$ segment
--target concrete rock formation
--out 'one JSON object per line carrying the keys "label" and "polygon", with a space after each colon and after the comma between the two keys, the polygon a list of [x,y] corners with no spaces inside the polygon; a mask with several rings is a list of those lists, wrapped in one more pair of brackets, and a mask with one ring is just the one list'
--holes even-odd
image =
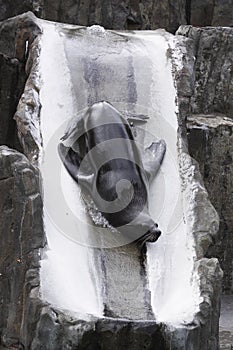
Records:
{"label": "concrete rock formation", "polygon": [[1,119],[0,140],[0,144],[4,144],[14,148],[21,149],[18,139],[17,135],[16,126],[13,117],[20,97],[23,91],[25,82],[25,74],[24,65],[20,63],[17,59],[10,57],[0,52],[0,77],[1,75],[0,84],[0,115]]}
{"label": "concrete rock formation", "polygon": [[20,14],[24,12],[31,11],[35,13],[38,17],[54,21],[83,25],[89,25],[98,24],[110,29],[155,29],[161,27],[173,32],[178,28],[180,24],[185,24],[185,0],[177,0],[173,1],[169,0],[163,1],[132,1],[128,0],[124,1],[65,1],[52,1],[42,0],[32,1],[30,0],[14,2],[12,0],[8,1],[0,0],[0,20]]}
{"label": "concrete rock formation", "polygon": [[223,289],[225,293],[233,293],[233,282],[232,278],[233,270],[232,268],[233,264],[233,220],[232,216],[233,208],[232,202],[233,184],[232,178],[233,168],[233,123],[232,119],[228,118],[223,115],[191,115],[187,121],[189,147],[191,155],[199,162],[202,175],[211,200],[219,214],[220,222],[219,236],[208,252],[208,255],[215,256],[219,259],[221,265],[224,272]]}
{"label": "concrete rock formation", "polygon": [[199,163],[204,182],[210,196],[211,202],[214,203],[220,218],[220,225],[219,236],[208,252],[206,256],[216,256],[219,260],[224,272],[223,290],[227,293],[232,293],[233,289],[232,273],[233,269],[232,264],[233,260],[232,249],[233,242],[232,203],[232,177],[233,167],[232,130],[233,124],[232,120],[233,116],[233,72],[232,68],[233,62],[233,30],[230,28],[196,28],[189,26],[182,26],[177,33],[184,35],[194,42],[194,55],[196,59],[193,71],[193,93],[190,100],[190,107],[186,114],[188,117],[187,121],[189,149],[191,154]]}
{"label": "concrete rock formation", "polygon": [[233,32],[232,28],[213,28],[209,27],[205,28],[196,28],[189,26],[181,26],[177,32],[177,34],[184,35],[194,41],[194,55],[196,59],[195,63],[194,78],[194,91],[191,100],[191,114],[223,114],[227,117],[233,118],[233,73],[232,69],[233,61]]}
{"label": "concrete rock formation", "polygon": [[31,321],[27,326],[33,325],[36,315],[36,301],[32,306],[31,299],[33,294],[37,289],[39,285],[39,262],[40,258],[39,251],[45,244],[42,216],[42,200],[39,191],[39,182],[38,171],[31,165],[26,157],[20,153],[5,146],[0,146],[0,192],[1,190],[0,205],[1,214],[0,221],[0,301],[0,344],[8,349],[15,347],[22,350],[21,340],[30,336],[30,332],[26,331],[25,319],[30,317]]}
{"label": "concrete rock formation", "polygon": [[219,0],[188,0],[189,5],[189,21],[188,23],[194,26],[229,26],[229,27],[233,25],[233,21],[232,2],[231,0],[223,0],[225,1]]}
{"label": "concrete rock formation", "polygon": [[106,2],[96,1],[90,1],[80,2],[75,4],[70,1],[64,1],[60,3],[55,2],[44,2],[42,14],[43,18],[47,18],[51,20],[55,20],[60,22],[84,25],[89,25],[98,24],[103,26],[108,29],[155,29],[161,27],[174,32],[179,25],[179,23],[185,23],[185,14],[183,10],[185,7],[185,0],[179,0],[173,1],[167,0],[162,2],[158,1],[128,1],[110,1]]}
{"label": "concrete rock formation", "polygon": [[[141,322],[90,318],[86,321],[74,319],[48,305],[44,305],[39,298],[38,289],[39,283],[39,249],[45,245],[42,220],[42,203],[39,191],[38,171],[32,164],[36,165],[41,139],[38,126],[40,109],[39,92],[40,84],[35,73],[38,53],[36,38],[40,31],[36,24],[32,26],[32,16],[30,13],[1,24],[2,33],[8,33],[5,40],[0,42],[0,50],[3,54],[3,65],[7,65],[7,59],[12,64],[25,66],[25,56],[26,40],[31,46],[30,55],[27,61],[27,72],[29,76],[24,95],[21,99],[16,116],[22,148],[28,159],[21,154],[4,146],[0,147],[0,173],[1,197],[0,202],[2,215],[0,229],[1,242],[0,267],[0,299],[4,301],[0,306],[0,344],[3,348],[36,349],[41,348],[51,350],[61,348],[93,349],[97,348],[106,349],[152,349],[156,347],[161,350],[170,348],[180,350],[191,346],[195,349],[210,350],[218,350],[218,328],[219,300],[222,274],[216,259],[205,258],[210,248],[216,227],[213,230],[213,235],[200,229],[197,222],[196,231],[204,234],[197,237],[197,254],[199,259],[196,264],[196,272],[207,276],[201,280],[201,291],[203,299],[200,312],[196,317],[195,323],[185,328],[169,330],[153,321]],[[173,69],[178,92],[179,121],[180,127],[179,133],[180,151],[188,157],[186,133],[184,122],[188,115],[200,112],[204,104],[199,88],[207,94],[212,85],[207,85],[205,78],[202,83],[202,73],[198,78],[198,72],[208,60],[203,59],[204,52],[199,50],[201,39],[191,27],[185,27],[178,32],[188,37],[186,41],[182,39],[181,50],[184,50],[182,71]],[[204,114],[217,112],[221,105],[221,97],[226,91],[226,87],[220,89],[227,78],[222,79],[220,74],[216,74],[220,82],[219,93],[214,106],[209,102]],[[196,189],[207,204],[207,194],[200,181]],[[14,112],[9,110],[5,115],[6,130],[9,130],[10,120]],[[193,167],[197,182],[200,178],[196,163],[189,159]],[[206,221],[215,215],[215,211],[210,208]],[[22,17],[24,23],[31,23],[28,33],[22,24]],[[227,116],[231,109],[231,98],[226,106]],[[8,140],[7,134],[3,132],[1,141]],[[18,57],[16,62],[14,50],[16,42]],[[10,77],[14,77],[15,70],[10,67]],[[209,30],[199,29],[204,37]],[[226,162],[226,172],[232,170]],[[193,55],[197,56],[195,67]],[[12,99],[16,105],[17,96]],[[29,35],[34,29],[36,34]],[[222,37],[228,37],[228,31]],[[17,145],[13,138],[12,145]],[[230,137],[226,132],[225,138]]]}
{"label": "concrete rock formation", "polygon": [[142,1],[143,0],[107,1],[96,1],[92,0],[84,1],[74,1],[38,0],[12,1],[0,0],[0,20],[15,16],[27,11],[31,11],[37,16],[41,18],[60,22],[84,25],[86,26],[96,24],[101,25],[108,29],[151,29],[164,28],[168,31],[174,33],[179,26],[185,24],[191,24],[195,26],[233,26],[232,0],[173,0],[157,1],[152,0]]}
{"label": "concrete rock formation", "polygon": [[[32,118],[38,95],[39,88],[36,84],[35,78],[33,85],[30,85],[30,75],[28,81],[27,79],[30,72],[30,64],[32,63],[29,54],[29,49],[32,53],[31,45],[40,32],[39,28],[36,24],[34,15],[31,13],[26,15],[22,15],[15,18],[11,18],[1,23],[0,24],[0,70],[1,74],[0,85],[0,115],[1,121],[0,140],[0,144],[4,144],[21,151],[22,147],[19,142],[18,134],[16,128],[16,124],[13,119],[16,111],[16,108],[20,98],[24,106],[26,101],[26,109],[31,111],[29,120],[26,123],[24,107],[21,108],[19,107],[15,117],[18,121],[18,127],[21,131],[21,145],[23,142],[22,135],[29,131],[27,124],[32,128],[32,120],[36,126],[36,121]],[[20,128],[20,120],[23,120]],[[25,83],[28,88],[25,89]]]}

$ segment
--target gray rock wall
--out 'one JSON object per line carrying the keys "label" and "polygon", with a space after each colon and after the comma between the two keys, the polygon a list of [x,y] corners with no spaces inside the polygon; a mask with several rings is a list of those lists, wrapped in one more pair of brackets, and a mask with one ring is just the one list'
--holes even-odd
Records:
{"label": "gray rock wall", "polygon": [[186,23],[198,26],[206,26],[210,25],[217,26],[233,26],[233,21],[232,0],[166,0],[162,1],[156,0],[127,0],[123,1],[117,0],[106,1],[94,0],[79,1],[69,0],[63,0],[59,1],[55,0],[0,0],[0,20],[15,16],[27,11],[31,11],[41,18],[60,22],[84,25],[98,24],[110,29],[151,29],[164,28],[169,31],[174,33],[179,26]]}
{"label": "gray rock wall", "polygon": [[[219,323],[220,301],[222,282],[222,271],[216,258],[207,259],[205,257],[210,247],[217,237],[218,223],[216,216],[216,212],[209,202],[208,194],[204,186],[199,169],[198,163],[189,156],[186,122],[186,118],[190,115],[192,106],[191,102],[195,89],[195,55],[197,47],[197,43],[189,38],[185,39],[178,36],[178,40],[176,50],[181,50],[182,54],[182,67],[180,70],[180,64],[177,65],[176,57],[171,49],[170,53],[173,64],[173,74],[177,90],[178,120],[179,124],[178,137],[178,143],[181,184],[183,191],[184,204],[188,213],[190,209],[190,216],[187,214],[187,220],[191,219],[197,257],[195,264],[195,270],[200,279],[200,290],[203,300],[200,306],[200,310],[196,316],[195,324],[191,325],[192,331],[186,328],[171,331],[171,349],[192,349],[192,348],[213,350],[218,348],[218,333]],[[187,191],[190,182],[193,191]]]}
{"label": "gray rock wall", "polygon": [[191,113],[196,114],[207,114],[220,113],[233,119],[233,73],[232,69],[233,61],[233,32],[232,28],[213,28],[209,27],[205,28],[196,28],[189,26],[183,26],[178,30],[177,34],[181,34],[193,40],[195,44],[195,50],[194,54],[196,58],[194,76],[194,92],[191,98]]}
{"label": "gray rock wall", "polygon": [[223,289],[226,293],[233,293],[233,204],[232,200],[233,188],[233,180],[232,176],[233,172],[233,120],[222,115],[193,115],[189,117],[187,122],[189,146],[192,156],[197,159],[200,165],[200,169],[204,179],[205,185],[210,195],[211,200],[219,214],[220,222],[219,236],[208,252],[208,255],[216,256],[219,260],[224,272]]}
{"label": "gray rock wall", "polygon": [[[0,23],[0,121],[1,125],[0,132],[0,144],[4,144],[14,148],[20,151],[23,151],[18,138],[14,117],[19,100],[23,93],[26,81],[28,77],[26,71],[26,61],[28,58],[28,53],[26,49],[26,41],[28,41],[29,49],[33,41],[40,31],[33,21],[33,14],[32,14],[25,17],[24,15],[1,22]],[[27,66],[30,66],[30,60],[28,60]]]}
{"label": "gray rock wall", "polygon": [[25,68],[24,64],[17,59],[15,53],[15,39],[17,24],[16,26],[16,21],[10,20],[4,23],[0,23],[0,121],[1,125],[0,134],[0,144],[4,144],[17,149],[21,150],[17,135],[15,122],[13,119],[19,99],[23,91],[26,79]]}
{"label": "gray rock wall", "polygon": [[14,148],[21,149],[17,136],[16,125],[13,119],[19,99],[23,91],[24,86],[25,82],[25,73],[24,66],[17,59],[7,56],[0,52],[0,117],[0,121],[1,125],[0,132],[0,144],[4,144]]}
{"label": "gray rock wall", "polygon": [[145,349],[146,350],[168,350],[164,339],[162,325],[157,325],[153,322],[133,321],[129,321],[121,319],[115,320],[110,318],[100,319],[90,318],[88,321],[76,320],[70,317],[48,307],[44,307],[37,325],[35,336],[30,349],[35,350],[39,349],[48,350],[66,349],[69,350],[75,349],[80,350],[84,350],[88,349],[93,350],[118,350],[122,349],[137,350]]}
{"label": "gray rock wall", "polygon": [[[19,349],[30,348],[30,344],[34,335],[35,328],[41,313],[42,304],[38,297],[40,257],[40,249],[46,245],[43,229],[42,206],[39,183],[39,172],[24,155],[5,146],[0,146],[0,209],[1,213],[0,222],[0,347],[8,349],[15,348]],[[26,73],[26,69],[30,73],[31,60],[26,49],[26,40],[28,43],[29,49],[38,33],[38,28],[32,20],[33,15],[27,14],[0,23],[0,125],[0,144],[4,144],[20,150],[30,148],[30,134],[27,129],[28,121],[20,119],[24,114],[26,108],[27,112],[33,111],[33,98],[30,94],[39,89],[34,85],[30,87],[30,74]],[[20,97],[24,102],[25,109],[18,107],[18,128],[13,120]],[[28,94],[22,95],[28,75]],[[18,136],[18,130],[21,124],[21,145]],[[34,113],[30,113],[30,123],[34,122],[32,117]],[[22,134],[28,141],[23,142]]]}
{"label": "gray rock wall", "polygon": [[194,42],[194,49],[195,62],[193,78],[193,92],[191,95],[189,109],[186,114],[187,119],[189,149],[191,154],[199,163],[204,182],[210,196],[211,201],[217,210],[220,218],[220,226],[219,235],[216,241],[207,253],[207,256],[214,256],[218,257],[224,272],[224,279],[223,288],[226,293],[233,293],[233,255],[232,251],[233,241],[233,214],[232,195],[233,187],[232,183],[233,163],[232,135],[233,103],[233,72],[232,68],[233,62],[233,29],[229,28],[196,28],[188,26],[183,26],[178,30],[178,34],[184,35]]}
{"label": "gray rock wall", "polygon": [[131,0],[121,1],[117,0],[105,1],[96,0],[80,1],[65,0],[60,1],[42,0],[33,1],[29,0],[21,1],[12,1],[0,0],[0,20],[20,14],[24,12],[31,11],[41,18],[60,22],[84,25],[88,25],[99,24],[109,29],[155,29],[161,27],[173,32],[182,24],[186,24],[185,15],[185,0],[178,0],[173,1],[169,0],[161,1],[146,0],[148,1]]}
{"label": "gray rock wall", "polygon": [[[45,240],[43,231],[42,212],[42,202],[39,190],[39,185],[38,172],[29,162],[26,157],[16,151],[12,150],[5,146],[0,146],[0,210],[1,214],[0,219],[0,298],[0,344],[8,349],[15,347],[19,349],[24,348],[20,344],[24,343],[23,339],[31,335],[24,333],[25,321],[29,316],[28,310],[30,306],[30,296],[39,285],[39,259],[40,261],[39,249],[45,245]],[[30,325],[35,321],[36,313],[30,314]]]}
{"label": "gray rock wall", "polygon": [[190,20],[188,23],[194,26],[229,26],[229,27],[233,25],[233,20],[232,1],[230,0],[188,0],[190,8]]}
{"label": "gray rock wall", "polygon": [[108,29],[155,29],[161,27],[174,32],[178,27],[180,23],[185,23],[185,0],[178,0],[172,1],[168,0],[162,1],[164,2],[151,0],[143,1],[136,0],[136,1],[129,0],[123,1],[109,1],[89,0],[84,2],[62,1],[60,3],[48,1],[45,0],[43,8],[43,18],[49,18],[60,22],[87,25],[99,24]]}

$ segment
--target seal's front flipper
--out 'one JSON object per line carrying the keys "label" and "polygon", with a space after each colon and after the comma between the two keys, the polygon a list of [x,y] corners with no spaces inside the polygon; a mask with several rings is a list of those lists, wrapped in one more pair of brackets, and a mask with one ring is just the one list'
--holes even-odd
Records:
{"label": "seal's front flipper", "polygon": [[71,147],[66,147],[63,143],[59,143],[58,148],[58,152],[61,159],[64,165],[68,172],[75,181],[81,185],[88,189],[92,186],[94,177],[94,175],[90,168],[86,170],[84,166],[80,166],[82,161],[82,158],[78,152],[76,151]]}
{"label": "seal's front flipper", "polygon": [[59,143],[58,148],[58,152],[61,159],[65,167],[69,173],[76,182],[78,182],[79,169],[81,161],[81,160],[78,153],[74,151],[71,147],[65,147],[63,143]]}
{"label": "seal's front flipper", "polygon": [[151,182],[157,173],[160,168],[161,165],[166,151],[166,145],[165,141],[161,139],[160,141],[154,142],[147,148],[145,150],[142,156],[143,164],[145,170],[147,174],[149,182]]}

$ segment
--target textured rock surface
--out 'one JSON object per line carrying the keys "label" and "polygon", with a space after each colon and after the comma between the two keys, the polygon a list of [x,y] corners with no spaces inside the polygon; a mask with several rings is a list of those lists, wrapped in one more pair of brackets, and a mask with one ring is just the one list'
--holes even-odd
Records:
{"label": "textured rock surface", "polygon": [[218,261],[216,258],[207,259],[202,257],[196,264],[196,270],[200,278],[200,287],[202,299],[202,302],[200,306],[200,311],[197,315],[197,319],[201,330],[199,348],[202,349],[206,349],[210,350],[214,349],[218,349],[219,339],[219,327],[220,305],[221,290],[222,282],[222,278],[223,274]]}
{"label": "textured rock surface", "polygon": [[157,325],[153,322],[132,322],[124,320],[102,319],[94,319],[93,317],[86,321],[76,320],[70,317],[50,308],[43,308],[40,319],[37,325],[36,335],[31,346],[33,350],[41,349],[45,350],[68,349],[73,349],[82,350],[87,349],[116,350],[120,349],[141,350],[141,349],[150,350],[156,349],[163,350],[167,349],[163,337],[161,325]]}
{"label": "textured rock surface", "polygon": [[106,316],[117,318],[122,318],[136,320],[144,320],[155,319],[151,309],[150,300],[150,294],[147,281],[145,268],[141,262],[142,258],[140,249],[133,244],[109,249],[103,249],[101,252],[101,256],[102,270],[100,274],[104,288],[103,296],[104,310]]}
{"label": "textured rock surface", "polygon": [[190,153],[199,163],[204,182],[210,196],[211,200],[218,212],[220,219],[220,225],[219,236],[215,243],[208,252],[208,254],[219,258],[222,267],[224,271],[224,282],[223,286],[225,292],[233,292],[233,287],[232,276],[233,266],[232,247],[233,243],[232,204],[232,173],[233,169],[232,158],[232,142],[233,94],[233,72],[232,67],[233,61],[233,29],[229,28],[195,28],[188,26],[183,26],[178,30],[178,34],[184,35],[188,38],[192,39],[194,43],[194,53],[196,60],[193,77],[194,92],[190,101],[190,108],[186,115],[189,116],[188,121],[189,137],[188,137]]}
{"label": "textured rock surface", "polygon": [[[16,120],[18,133],[18,137],[22,146],[24,154],[26,154],[28,158],[33,164],[37,164],[40,149],[42,144],[42,140],[40,130],[40,109],[41,107],[39,99],[40,84],[41,84],[38,65],[39,65],[38,58],[40,49],[38,44],[38,40],[36,37],[31,44],[30,51],[27,62],[26,67],[28,74],[28,78],[25,85],[23,93],[18,104],[16,114],[15,112],[14,119]],[[22,46],[26,43],[23,41]]]}
{"label": "textured rock surface", "polygon": [[219,214],[220,222],[219,236],[209,252],[210,255],[218,257],[224,272],[224,277],[223,286],[225,292],[233,292],[233,281],[232,277],[233,273],[233,216],[232,218],[233,208],[232,198],[233,190],[233,182],[232,178],[233,170],[233,120],[222,115],[193,115],[188,118],[187,126],[189,133],[188,139],[190,151],[193,157],[199,162],[202,175],[207,189],[210,195],[211,200]]}
{"label": "textured rock surface", "polygon": [[4,20],[4,19],[18,15],[28,11],[33,11],[36,15],[40,15],[44,0],[25,0],[21,1],[7,0],[0,0],[0,20]]}
{"label": "textured rock surface", "polygon": [[[177,87],[177,102],[179,110],[178,120],[179,122],[179,128],[178,145],[180,161],[180,172],[184,194],[184,196],[190,215],[187,219],[192,221],[193,234],[197,243],[196,244],[197,258],[201,259],[206,253],[213,239],[215,239],[218,229],[218,217],[214,207],[210,204],[207,191],[205,190],[197,162],[190,157],[188,150],[188,144],[186,128],[186,118],[190,115],[192,106],[192,100],[196,82],[195,79],[195,61],[194,57],[195,51],[195,44],[191,39],[184,40],[178,37],[178,46],[175,50],[181,50],[182,54],[182,69],[176,64],[176,60],[171,53],[171,55],[173,62],[174,72],[173,70],[174,77]],[[192,187],[192,191],[187,191],[190,185]]]}
{"label": "textured rock surface", "polygon": [[104,1],[96,0],[80,1],[64,0],[60,1],[52,0],[26,0],[22,1],[18,0],[0,0],[0,20],[15,16],[28,11],[32,11],[40,18],[67,23],[86,25],[99,24],[110,29],[149,29],[164,28],[173,33],[179,26],[187,23],[196,26],[205,26],[209,25],[216,26],[233,26],[233,21],[232,0],[173,0],[158,1],[148,0],[144,1],[140,0],[128,0],[122,1],[118,0]]}
{"label": "textured rock surface", "polygon": [[4,54],[0,53],[0,121],[1,125],[0,134],[0,144],[3,144],[20,149],[20,146],[18,141],[15,122],[13,118],[19,99],[23,91],[25,80],[24,66],[16,59],[10,58]]}
{"label": "textured rock surface", "polygon": [[213,18],[211,24],[213,26],[227,26],[232,27],[233,25],[233,17],[232,4],[232,0],[215,0],[214,5],[215,3],[213,14]]}
{"label": "textured rock surface", "polygon": [[[39,249],[45,245],[45,240],[43,232],[42,211],[42,201],[39,192],[38,171],[30,164],[25,156],[4,146],[0,146],[0,209],[1,213],[0,220],[0,301],[0,344],[6,346],[7,350],[14,347],[21,349],[20,344],[23,343],[23,338],[30,336],[24,333],[25,321],[29,315],[28,311],[31,302],[29,296],[33,289],[39,287]],[[33,324],[36,313],[31,314],[30,323]]]}
{"label": "textured rock surface", "polygon": [[193,40],[195,44],[195,50],[194,54],[196,58],[194,75],[195,73],[194,92],[191,99],[191,113],[196,114],[210,114],[219,113],[229,117],[233,117],[233,72],[232,68],[233,64],[233,28],[196,28],[189,26],[183,26],[178,30],[177,34],[182,34]]}
{"label": "textured rock surface", "polygon": [[[1,123],[0,138],[0,144],[5,144],[16,149],[20,150],[22,149],[19,143],[16,130],[16,125],[13,119],[17,105],[24,89],[27,76],[25,68],[30,72],[30,65],[31,61],[29,56],[27,67],[25,67],[25,61],[28,57],[28,50],[32,45],[33,41],[40,32],[40,28],[36,25],[34,15],[29,13],[0,23],[0,119]],[[27,99],[28,103],[26,107],[32,110],[35,106],[34,101],[36,97],[37,86],[30,86],[30,78],[27,84],[28,88]],[[20,129],[26,129],[25,119]],[[24,113],[18,109],[18,118],[20,121],[20,114]],[[22,98],[23,100],[25,97],[25,93]]]}
{"label": "textured rock surface", "polygon": [[15,58],[15,34],[17,20],[10,20],[0,24],[0,120],[1,124],[0,135],[0,144],[5,144],[11,147],[21,149],[18,141],[15,123],[13,119],[19,99],[23,91],[26,78],[25,69],[24,64],[19,62],[19,60]]}
{"label": "textured rock surface", "polygon": [[43,18],[46,18],[57,21],[67,23],[86,25],[99,24],[109,29],[155,29],[161,27],[173,32],[176,30],[180,23],[185,23],[185,0],[177,0],[173,1],[167,0],[162,2],[158,1],[138,1],[140,0],[132,1],[128,0],[126,1],[88,1],[76,3],[75,4],[71,1],[63,1],[59,3],[57,2],[45,1],[43,9]]}
{"label": "textured rock surface", "polygon": [[174,32],[181,24],[186,24],[185,15],[185,0],[174,0],[176,1],[167,0],[162,2],[157,0],[155,1],[150,0],[144,1],[134,1],[130,0],[122,1],[101,1],[97,0],[79,1],[71,1],[41,0],[33,1],[29,0],[14,2],[12,0],[8,1],[0,0],[0,20],[8,18],[27,11],[31,11],[41,18],[61,22],[74,24],[87,25],[99,24],[110,29],[148,29],[165,28],[169,31]]}
{"label": "textured rock surface", "polygon": [[196,26],[229,26],[229,27],[233,25],[233,20],[232,1],[230,0],[188,0],[190,8],[190,20],[189,24]]}
{"label": "textured rock surface", "polygon": [[220,340],[220,349],[223,350],[230,350],[233,345],[233,327],[232,320],[233,300],[233,295],[223,295],[222,298],[221,303],[221,307],[220,328],[219,336]]}
{"label": "textured rock surface", "polygon": [[212,18],[213,20],[214,6],[214,0],[191,0],[189,1],[190,5],[189,24],[191,24],[195,26],[211,26]]}
{"label": "textured rock surface", "polygon": [[[197,315],[196,322],[201,325],[200,329],[196,328],[196,335],[194,329],[190,333],[186,330],[182,333],[175,331],[174,334],[175,339],[179,338],[184,339],[186,334],[187,339],[194,337],[190,344],[194,344],[198,349],[218,350],[218,334],[222,272],[217,259],[207,259],[203,257],[207,254],[209,248],[217,238],[218,224],[218,217],[214,208],[210,204],[207,192],[204,187],[200,174],[198,165],[196,161],[190,157],[188,150],[188,142],[185,121],[191,112],[192,104],[192,100],[197,82],[195,72],[195,55],[198,43],[188,38],[186,41],[178,40],[178,49],[183,53],[182,58],[182,68],[177,64],[176,59],[171,52],[171,57],[173,61],[174,71],[173,73],[177,87],[177,100],[179,111],[179,131],[178,142],[180,162],[180,169],[182,184],[184,187],[184,205],[187,206],[187,213],[192,214],[187,216],[186,220],[192,222],[193,233],[196,244],[197,260],[195,266],[195,270],[200,279],[200,289],[203,302],[200,304],[200,311]],[[189,182],[193,190],[193,194],[185,191]],[[176,341],[171,349],[176,348]]]}

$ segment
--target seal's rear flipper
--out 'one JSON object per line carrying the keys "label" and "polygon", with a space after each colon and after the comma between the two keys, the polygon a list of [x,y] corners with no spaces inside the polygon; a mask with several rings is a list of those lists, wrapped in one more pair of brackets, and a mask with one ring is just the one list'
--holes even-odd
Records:
{"label": "seal's rear flipper", "polygon": [[166,145],[165,141],[161,139],[160,141],[154,142],[147,148],[145,150],[142,156],[143,165],[148,177],[149,182],[151,182],[157,173],[160,168],[161,165],[166,151]]}
{"label": "seal's rear flipper", "polygon": [[70,147],[65,147],[63,143],[59,143],[58,148],[58,152],[61,159],[65,167],[69,173],[76,182],[78,182],[78,172],[81,161],[81,160],[77,152],[76,152]]}
{"label": "seal's rear flipper", "polygon": [[147,115],[141,114],[136,114],[136,115],[132,113],[128,112],[124,112],[122,113],[124,117],[129,123],[130,124],[135,122],[136,123],[146,123],[149,118]]}

